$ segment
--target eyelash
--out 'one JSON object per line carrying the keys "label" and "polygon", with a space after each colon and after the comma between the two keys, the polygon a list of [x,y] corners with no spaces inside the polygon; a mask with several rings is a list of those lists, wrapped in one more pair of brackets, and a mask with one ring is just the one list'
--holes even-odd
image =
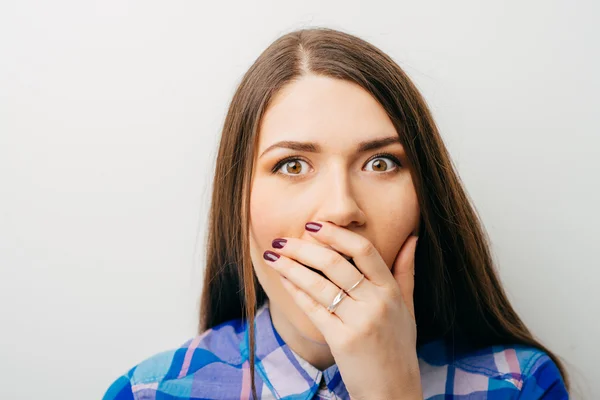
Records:
{"label": "eyelash", "polygon": [[[280,168],[288,162],[298,160],[308,162],[304,159],[300,157],[296,156],[289,156],[277,162],[271,173],[276,174],[282,175],[287,178],[294,179],[300,179],[304,175],[296,175],[298,176],[284,174],[280,172],[278,172]],[[375,159],[380,158],[387,158],[393,161],[398,167],[402,166],[400,162],[397,157],[389,153],[378,153],[368,160],[367,163]],[[396,169],[389,171],[383,172],[380,174],[386,174],[396,172],[398,171],[397,167]]]}

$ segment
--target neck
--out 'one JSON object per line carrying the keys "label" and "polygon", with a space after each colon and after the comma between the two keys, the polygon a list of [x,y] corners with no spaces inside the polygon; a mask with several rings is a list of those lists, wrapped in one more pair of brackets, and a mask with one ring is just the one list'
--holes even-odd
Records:
{"label": "neck", "polygon": [[273,325],[277,332],[291,350],[316,368],[322,371],[333,365],[335,361],[327,343],[318,342],[303,335],[290,321],[283,310],[271,303],[269,309]]}

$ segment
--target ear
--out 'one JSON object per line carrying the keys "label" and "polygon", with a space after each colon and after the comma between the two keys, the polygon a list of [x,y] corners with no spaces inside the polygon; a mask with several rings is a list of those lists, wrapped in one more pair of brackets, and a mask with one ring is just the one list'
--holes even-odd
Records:
{"label": "ear", "polygon": [[418,237],[410,235],[405,242],[397,255],[392,268],[392,273],[401,290],[403,299],[411,315],[415,318],[414,307],[414,300],[413,296],[414,292],[415,256],[415,254]]}

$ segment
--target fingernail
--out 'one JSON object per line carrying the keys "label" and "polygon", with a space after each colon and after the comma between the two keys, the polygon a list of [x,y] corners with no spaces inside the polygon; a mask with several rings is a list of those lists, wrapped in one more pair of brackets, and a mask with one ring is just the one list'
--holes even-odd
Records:
{"label": "fingernail", "polygon": [[277,238],[272,241],[272,247],[280,249],[283,248],[287,241],[286,239]]}
{"label": "fingernail", "polygon": [[310,222],[306,224],[305,225],[305,229],[312,232],[317,232],[321,229],[322,225],[319,223],[314,222]]}
{"label": "fingernail", "polygon": [[273,262],[280,258],[280,255],[271,251],[268,250],[264,252],[263,256],[265,260]]}

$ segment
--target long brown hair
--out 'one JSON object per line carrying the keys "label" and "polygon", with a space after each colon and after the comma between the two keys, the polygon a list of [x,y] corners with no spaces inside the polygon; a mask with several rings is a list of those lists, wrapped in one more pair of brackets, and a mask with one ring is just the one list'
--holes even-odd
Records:
{"label": "long brown hair", "polygon": [[[256,60],[243,77],[233,97],[223,128],[216,163],[207,239],[206,266],[200,313],[199,333],[229,320],[242,318],[249,322],[250,349],[254,349],[254,315],[267,297],[254,274],[249,248],[249,194],[260,121],[274,95],[283,87],[306,74],[320,75],[354,82],[372,94],[386,111],[398,132],[410,164],[421,213],[419,240],[416,252],[414,302],[418,331],[417,344],[441,338],[480,347],[497,344],[525,344],[544,350],[557,365],[568,388],[567,376],[561,361],[534,337],[512,307],[496,274],[488,237],[454,167],[425,100],[403,70],[387,55],[371,44],[351,34],[327,28],[310,28],[285,34],[272,43]],[[254,380],[254,352],[250,351],[252,393],[256,399]]]}

